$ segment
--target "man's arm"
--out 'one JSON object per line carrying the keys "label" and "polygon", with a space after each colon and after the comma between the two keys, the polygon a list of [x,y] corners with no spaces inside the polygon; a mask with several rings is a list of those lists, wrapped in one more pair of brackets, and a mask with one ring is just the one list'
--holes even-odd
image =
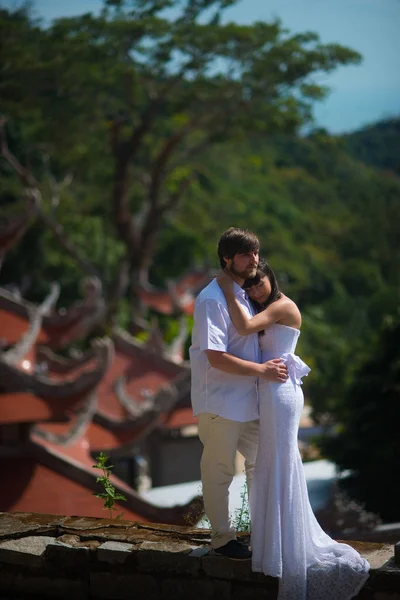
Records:
{"label": "man's arm", "polygon": [[224,372],[230,374],[246,376],[253,376],[260,377],[266,380],[276,382],[285,382],[288,376],[287,367],[280,359],[274,359],[261,364],[245,360],[225,352],[210,350],[206,350],[206,355],[211,366]]}

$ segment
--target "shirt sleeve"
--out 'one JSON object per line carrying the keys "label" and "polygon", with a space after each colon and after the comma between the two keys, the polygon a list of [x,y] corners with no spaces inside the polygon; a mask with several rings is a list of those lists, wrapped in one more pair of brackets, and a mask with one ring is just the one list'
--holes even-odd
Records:
{"label": "shirt sleeve", "polygon": [[228,337],[229,315],[225,308],[218,302],[210,299],[205,299],[197,308],[195,318],[196,318],[199,335],[199,343],[201,351],[208,350],[213,350],[226,352],[228,348]]}

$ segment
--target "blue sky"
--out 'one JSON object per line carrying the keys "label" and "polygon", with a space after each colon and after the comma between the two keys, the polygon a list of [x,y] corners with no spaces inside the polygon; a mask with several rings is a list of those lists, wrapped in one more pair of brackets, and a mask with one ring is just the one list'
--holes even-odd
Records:
{"label": "blue sky", "polygon": [[[238,4],[225,13],[225,20],[232,20],[242,23],[250,23],[257,20],[267,21],[274,17],[279,17],[285,27],[294,32],[313,31],[319,34],[323,43],[333,42],[348,46],[360,52],[364,58],[362,65],[341,68],[319,80],[331,88],[331,93],[325,101],[316,105],[315,114],[317,123],[334,133],[348,131],[386,117],[400,114],[400,0],[241,0]],[[66,3],[55,0],[35,0],[36,14],[47,20],[87,12],[97,12],[102,5],[102,0],[70,0]],[[0,6],[16,6],[16,0],[0,0]]]}

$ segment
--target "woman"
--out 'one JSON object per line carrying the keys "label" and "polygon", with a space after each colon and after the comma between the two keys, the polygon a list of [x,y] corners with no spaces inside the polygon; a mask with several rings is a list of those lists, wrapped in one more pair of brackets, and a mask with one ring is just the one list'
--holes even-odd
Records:
{"label": "woman", "polygon": [[301,315],[297,305],[280,291],[273,271],[265,261],[260,260],[256,276],[251,280],[247,280],[244,286],[250,298],[258,307],[259,313],[250,319],[245,315],[235,297],[231,277],[226,273],[219,273],[217,280],[226,297],[231,319],[240,334],[245,336],[258,331],[263,361],[281,357],[287,364],[289,376],[285,383],[259,382],[260,409],[260,441],[250,495],[252,562],[252,570],[280,579],[278,600],[349,600],[361,589],[368,577],[369,565],[351,546],[335,542],[321,529],[310,506],[303,467],[297,441],[298,428],[304,401],[301,378],[309,373],[310,369],[294,352],[300,333]]}

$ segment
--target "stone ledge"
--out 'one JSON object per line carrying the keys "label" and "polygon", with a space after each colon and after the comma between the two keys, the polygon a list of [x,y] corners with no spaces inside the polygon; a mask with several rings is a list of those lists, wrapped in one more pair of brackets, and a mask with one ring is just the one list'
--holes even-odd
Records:
{"label": "stone ledge", "polygon": [[107,541],[100,545],[97,550],[97,559],[101,562],[105,562],[111,564],[121,564],[125,563],[128,557],[130,557],[132,552],[134,548],[133,544],[130,544],[121,542]]}
{"label": "stone ledge", "polygon": [[[131,599],[134,591],[135,600],[164,600],[172,597],[176,600],[214,598],[218,600],[275,600],[277,592],[277,580],[251,571],[251,563],[233,561],[213,554],[209,547],[209,531],[192,528],[101,519],[20,513],[0,513],[0,600],[49,599],[99,600],[112,598],[118,600]],[[346,541],[359,551],[371,564],[371,576],[357,598],[361,600],[400,600],[400,581],[399,548],[384,544]]]}

